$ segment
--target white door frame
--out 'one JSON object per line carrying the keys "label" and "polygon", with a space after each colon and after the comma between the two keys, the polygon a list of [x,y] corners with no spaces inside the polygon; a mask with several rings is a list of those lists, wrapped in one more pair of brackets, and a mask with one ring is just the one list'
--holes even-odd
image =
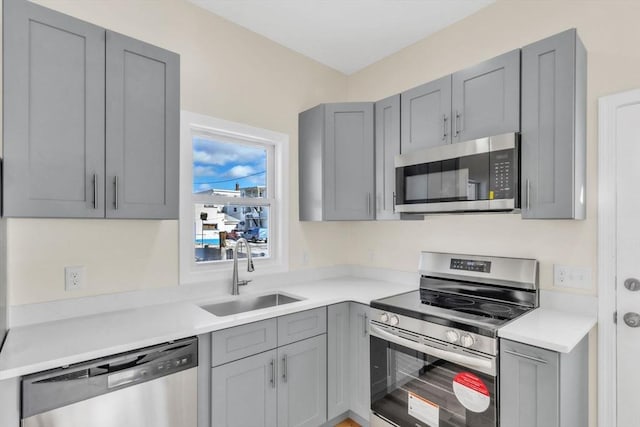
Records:
{"label": "white door frame", "polygon": [[631,104],[640,103],[640,90],[634,90],[599,98],[598,178],[598,328],[598,426],[616,426],[617,391],[616,350],[616,326],[614,322],[614,314],[616,310],[616,213],[617,188],[616,183],[617,150],[616,131],[617,113],[620,107]]}

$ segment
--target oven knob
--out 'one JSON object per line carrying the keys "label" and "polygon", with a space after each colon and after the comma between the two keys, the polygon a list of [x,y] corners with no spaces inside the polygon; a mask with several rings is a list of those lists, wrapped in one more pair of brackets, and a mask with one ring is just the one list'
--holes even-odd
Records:
{"label": "oven knob", "polygon": [[468,348],[472,346],[475,342],[474,338],[470,335],[469,334],[465,334],[461,336],[460,341],[463,347]]}
{"label": "oven knob", "polygon": [[393,326],[395,326],[399,324],[399,318],[395,315],[391,315],[389,323]]}
{"label": "oven knob", "polygon": [[387,323],[389,320],[389,315],[386,313],[382,313],[380,316],[380,321],[384,323]]}
{"label": "oven knob", "polygon": [[460,338],[459,333],[454,330],[449,330],[446,333],[446,337],[449,342],[454,343],[458,342],[459,338]]}

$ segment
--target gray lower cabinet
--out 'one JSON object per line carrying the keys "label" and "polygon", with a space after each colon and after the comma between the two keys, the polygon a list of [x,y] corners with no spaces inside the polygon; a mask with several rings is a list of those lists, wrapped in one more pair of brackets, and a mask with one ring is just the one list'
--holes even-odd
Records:
{"label": "gray lower cabinet", "polygon": [[277,350],[272,350],[220,366],[212,368],[212,425],[230,427],[277,427],[277,382],[275,365],[277,361]]}
{"label": "gray lower cabinet", "polygon": [[374,205],[374,130],[373,103],[340,103],[336,104],[322,104],[299,114],[299,217],[301,221],[346,220],[371,220],[375,218]]}
{"label": "gray lower cabinet", "polygon": [[401,123],[401,152],[406,153],[420,149],[451,143],[451,101],[452,79],[449,75],[439,79],[411,89],[401,93],[402,114]]}
{"label": "gray lower cabinet", "polygon": [[500,424],[509,427],[585,427],[588,423],[588,357],[587,338],[584,338],[569,354],[562,354],[532,346],[503,339],[500,343]]}
{"label": "gray lower cabinet", "polygon": [[365,420],[369,420],[370,408],[370,339],[369,332],[370,306],[357,303],[350,303],[350,352],[351,394],[351,410],[357,415]]}
{"label": "gray lower cabinet", "polygon": [[368,420],[370,411],[370,378],[369,331],[368,324],[370,306],[353,302],[328,306],[327,350],[328,358],[327,385],[328,389],[328,419],[333,419],[349,411],[364,420]]}
{"label": "gray lower cabinet", "polygon": [[352,393],[351,382],[351,366],[350,361],[351,357],[350,320],[350,303],[346,302],[328,306],[327,311],[327,419],[331,420],[349,411],[351,406]]}
{"label": "gray lower cabinet", "polygon": [[327,358],[326,335],[321,335],[278,348],[278,360],[280,364],[278,390],[278,425],[284,427],[316,427],[323,424],[326,420],[327,412]]}
{"label": "gray lower cabinet", "polygon": [[211,336],[211,427],[265,427],[269,426],[290,427],[318,427],[327,420],[327,368],[326,307],[313,309],[213,332]]}
{"label": "gray lower cabinet", "polygon": [[106,217],[112,218],[178,219],[179,120],[179,56],[174,53],[107,30],[106,40]]}
{"label": "gray lower cabinet", "polygon": [[516,49],[466,69],[457,72],[452,75],[452,142],[461,142],[478,138],[512,132],[518,132],[520,128],[520,49]]}
{"label": "gray lower cabinet", "polygon": [[12,217],[104,217],[104,180],[105,48],[105,32],[102,28],[23,0],[4,1],[3,20],[4,51],[3,55],[4,73],[3,201],[4,215]]}
{"label": "gray lower cabinet", "polygon": [[522,51],[522,133],[521,137],[522,157],[522,217],[529,219],[584,219],[586,215],[586,102],[587,56],[585,48],[578,36],[576,30],[572,29],[524,47]]}
{"label": "gray lower cabinet", "polygon": [[115,33],[25,0],[13,0],[4,3],[3,101],[4,109],[3,164],[4,215],[12,217],[129,218],[178,218],[179,78],[179,55]]}

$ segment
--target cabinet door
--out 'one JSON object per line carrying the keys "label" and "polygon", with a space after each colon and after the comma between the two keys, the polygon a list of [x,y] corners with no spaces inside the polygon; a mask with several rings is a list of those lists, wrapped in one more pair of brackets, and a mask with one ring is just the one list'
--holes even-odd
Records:
{"label": "cabinet door", "polygon": [[101,28],[26,1],[4,2],[4,99],[4,215],[18,217],[103,217],[104,154],[105,50],[105,30]]}
{"label": "cabinet door", "polygon": [[276,349],[227,364],[212,369],[212,427],[277,427],[277,371]]}
{"label": "cabinet door", "polygon": [[350,399],[352,392],[350,385],[351,370],[350,361],[350,328],[349,303],[342,303],[329,306],[327,310],[327,405],[328,414],[327,418],[332,419],[346,412],[350,409]]}
{"label": "cabinet door", "polygon": [[278,399],[278,425],[284,427],[315,427],[322,424],[326,421],[327,395],[326,335],[322,335],[285,346],[278,349],[279,370]]}
{"label": "cabinet door", "polygon": [[518,132],[520,128],[520,48],[489,60],[470,68],[454,73],[452,84],[452,118],[453,142],[459,142],[511,132]]}
{"label": "cabinet door", "polygon": [[451,143],[451,97],[452,81],[450,75],[409,90],[401,94],[402,105],[401,134],[402,141],[401,146],[401,152],[406,153],[420,149]]}
{"label": "cabinet door", "polygon": [[355,303],[351,303],[350,311],[351,369],[352,398],[351,409],[358,415],[364,419],[369,419],[370,407],[370,357],[369,353],[370,345],[370,340],[368,324],[370,314],[370,307],[366,305]]}
{"label": "cabinet door", "polygon": [[573,29],[522,48],[522,192],[523,196],[522,211],[523,218],[573,218],[582,219],[585,215],[585,155],[586,145],[585,132],[586,54]]}
{"label": "cabinet door", "polygon": [[559,355],[554,352],[518,343],[502,340],[500,354],[500,413],[501,425],[512,427],[559,427]]}
{"label": "cabinet door", "polygon": [[375,164],[376,198],[375,203],[377,220],[400,219],[400,214],[395,212],[395,169],[394,160],[396,155],[400,154],[400,95],[395,95],[375,103]]}
{"label": "cabinet door", "polygon": [[179,115],[179,55],[113,32],[108,31],[106,45],[106,91],[107,95],[106,126],[106,216],[110,218],[135,218],[178,219]]}
{"label": "cabinet door", "polygon": [[324,215],[326,220],[369,220],[374,219],[374,166],[373,103],[342,103],[340,104],[326,104],[325,109],[324,181],[323,191],[324,207]]}

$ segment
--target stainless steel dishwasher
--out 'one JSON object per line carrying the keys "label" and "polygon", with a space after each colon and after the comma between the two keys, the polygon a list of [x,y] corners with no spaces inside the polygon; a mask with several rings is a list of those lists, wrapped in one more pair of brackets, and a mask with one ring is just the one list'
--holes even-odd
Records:
{"label": "stainless steel dishwasher", "polygon": [[22,427],[197,427],[197,382],[198,346],[197,338],[193,337],[169,343],[146,348],[27,376],[22,379]]}

